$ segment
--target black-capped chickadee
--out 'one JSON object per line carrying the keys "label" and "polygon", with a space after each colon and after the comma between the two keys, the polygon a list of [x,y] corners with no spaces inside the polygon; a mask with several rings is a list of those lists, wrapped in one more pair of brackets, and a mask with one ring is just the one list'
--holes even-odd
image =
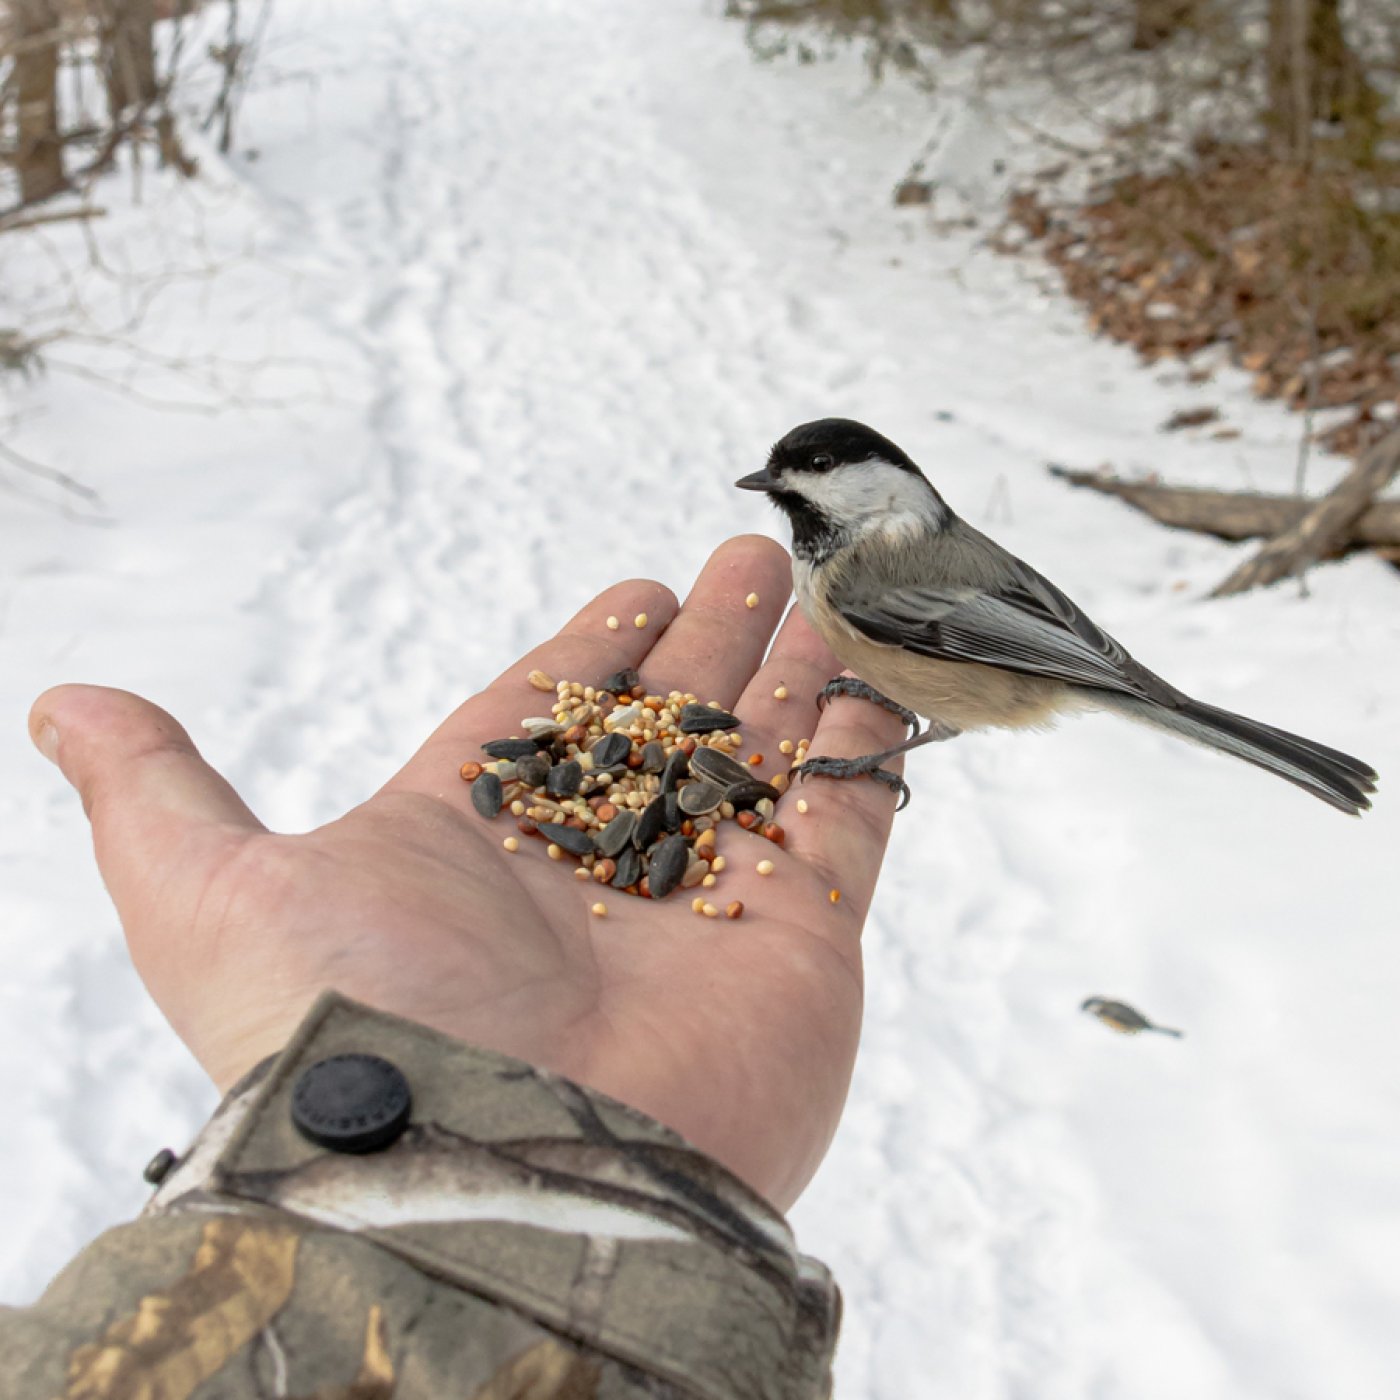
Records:
{"label": "black-capped chickadee", "polygon": [[1094,1015],[1113,1030],[1130,1035],[1142,1032],[1153,1032],[1176,1038],[1183,1038],[1183,1031],[1154,1024],[1134,1008],[1123,1002],[1096,997],[1089,997],[1081,1005],[1081,1010]]}
{"label": "black-capped chickadee", "polygon": [[[861,680],[835,680],[823,694],[859,694],[901,714],[914,730],[909,740],[884,752],[853,759],[815,758],[801,772],[840,778],[868,774],[909,798],[906,784],[879,764],[917,745],[986,727],[1044,726],[1062,713],[1107,709],[1230,754],[1277,774],[1349,814],[1369,808],[1378,775],[1368,765],[1338,751],[1190,698],[1144,668],[1047,579],[957,516],[906,454],[886,438],[854,420],[824,419],[794,428],[773,447],[765,468],[736,482],[740,488],[765,492],[788,516],[793,532],[793,583],[800,608],[840,661]],[[919,733],[918,715],[930,719],[929,729]]]}

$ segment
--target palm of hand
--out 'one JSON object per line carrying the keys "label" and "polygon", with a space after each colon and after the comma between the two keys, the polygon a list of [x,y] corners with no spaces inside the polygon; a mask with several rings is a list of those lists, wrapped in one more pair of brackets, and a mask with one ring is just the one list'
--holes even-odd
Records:
{"label": "palm of hand", "polygon": [[[795,792],[785,796],[777,814],[789,833],[786,850],[728,824],[719,839],[728,864],[715,895],[746,905],[738,920],[700,918],[684,892],[653,902],[575,879],[531,840],[513,855],[502,844],[514,825],[476,815],[455,769],[487,739],[518,730],[520,716],[539,702],[524,680],[531,669],[588,680],[634,664],[652,689],[686,688],[736,708],[753,752],[816,728],[815,694],[837,665],[798,616],[783,627],[766,662],[761,657],[787,595],[786,555],[768,540],[734,540],[713,557],[683,608],[657,583],[621,583],[594,600],[558,634],[457,710],[381,792],[337,821],[301,837],[268,834],[163,712],[125,693],[66,686],[39,699],[32,723],[58,728],[58,758],[89,804],[98,856],[143,978],[172,1023],[222,1088],[284,1043],[312,999],[325,987],[555,1071],[605,1092],[667,1123],[785,1207],[812,1175],[836,1126],[855,1052],[861,1005],[859,937],[895,800],[873,783],[809,784],[810,814],[794,815]],[[813,752],[862,753],[889,744],[892,717],[859,702],[837,701],[821,720]],[[603,619],[644,611],[649,627],[609,632]],[[777,866],[771,878],[754,871],[764,856]],[[780,703],[771,694],[781,680],[794,698]],[[742,600],[752,588],[762,601],[750,611]]]}

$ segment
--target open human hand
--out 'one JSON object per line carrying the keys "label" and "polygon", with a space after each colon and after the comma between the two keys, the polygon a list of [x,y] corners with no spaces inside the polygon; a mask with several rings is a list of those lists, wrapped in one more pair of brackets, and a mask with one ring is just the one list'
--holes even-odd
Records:
{"label": "open human hand", "polygon": [[[547,641],[454,711],[380,792],[342,817],[304,835],[269,833],[167,713],[129,692],[66,684],[43,693],[30,712],[31,734],[79,791],[92,825],[96,856],[142,979],[173,1026],[222,1090],[284,1044],[315,997],[327,988],[569,1077],[649,1113],[725,1164],[782,1209],[791,1204],[816,1169],[836,1128],[855,1057],[862,1000],[860,934],[891,824],[895,795],[874,783],[805,784],[809,813],[795,814],[798,784],[778,804],[785,849],[729,823],[719,833],[724,900],[744,901],[740,920],[698,918],[684,893],[659,902],[608,891],[606,918],[589,915],[599,887],[574,879],[533,840],[508,854],[502,841],[514,828],[478,816],[457,768],[541,705],[528,672],[592,681],[631,665],[651,692],[690,691],[740,716],[748,750],[776,753],[779,738],[815,734],[811,752],[849,756],[889,746],[903,734],[899,720],[866,702],[838,698],[818,718],[816,693],[840,667],[795,611],[768,648],[790,592],[788,555],[770,540],[751,535],[726,542],[709,560],[683,607],[661,583],[633,580],[609,587]],[[767,878],[754,871],[765,856],[777,867]],[[609,614],[627,620],[616,632],[604,625]]]}

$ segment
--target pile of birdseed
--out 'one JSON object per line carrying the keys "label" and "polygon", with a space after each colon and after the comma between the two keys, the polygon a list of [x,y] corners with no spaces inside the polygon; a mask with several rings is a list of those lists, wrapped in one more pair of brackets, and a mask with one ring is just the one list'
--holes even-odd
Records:
{"label": "pile of birdseed", "polygon": [[[695,695],[674,691],[665,696],[648,694],[635,670],[626,669],[595,685],[553,680],[540,671],[530,672],[530,685],[557,695],[550,714],[521,719],[523,734],[483,744],[488,761],[463,763],[459,773],[470,784],[473,807],[488,820],[508,810],[521,834],[546,840],[550,858],[577,860],[575,876],[643,897],[664,899],[679,889],[713,889],[726,863],[715,847],[719,824],[729,820],[782,846],[786,833],[773,819],[776,802],[788,785],[790,771],[805,761],[810,739],[783,740],[778,747],[790,767],[765,779],[757,774],[765,756],[734,757],[744,744],[739,719],[713,702],[701,703]],[[692,903],[697,913],[718,918],[721,908],[700,893]],[[734,900],[721,911],[731,919],[742,915],[743,903]],[[512,835],[503,844],[516,851],[520,841]],[[594,904],[594,915],[605,914],[605,905]]]}

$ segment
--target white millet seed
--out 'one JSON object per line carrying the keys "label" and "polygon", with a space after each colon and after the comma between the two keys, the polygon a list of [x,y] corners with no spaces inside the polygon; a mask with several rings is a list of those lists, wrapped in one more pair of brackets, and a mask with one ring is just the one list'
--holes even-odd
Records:
{"label": "white millet seed", "polygon": [[752,609],[756,608],[759,604],[759,595],[754,592],[750,592],[745,599],[745,604],[747,608]]}
{"label": "white millet seed", "polygon": [[509,836],[504,839],[503,844],[505,850],[512,853],[518,851],[520,843],[517,837],[513,836]]}
{"label": "white millet seed", "polygon": [[796,805],[796,810],[802,814],[806,814],[809,810],[809,804],[805,798],[798,798]]}
{"label": "white millet seed", "polygon": [[611,615],[606,618],[606,625],[608,630],[615,631],[619,630],[621,624],[619,620],[616,616]]}
{"label": "white millet seed", "polygon": [[768,859],[764,859],[759,861],[756,867],[758,875],[765,876],[772,874],[775,867],[773,861]]}
{"label": "white millet seed", "polygon": [[780,701],[787,700],[789,693],[787,687],[780,684],[773,692],[774,698]]}
{"label": "white millet seed", "polygon": [[600,902],[592,905],[590,912],[595,917],[604,917],[607,912],[607,906]]}
{"label": "white millet seed", "polygon": [[647,626],[648,620],[648,616],[644,611],[636,615],[634,619],[634,625],[638,630],[643,629]]}

